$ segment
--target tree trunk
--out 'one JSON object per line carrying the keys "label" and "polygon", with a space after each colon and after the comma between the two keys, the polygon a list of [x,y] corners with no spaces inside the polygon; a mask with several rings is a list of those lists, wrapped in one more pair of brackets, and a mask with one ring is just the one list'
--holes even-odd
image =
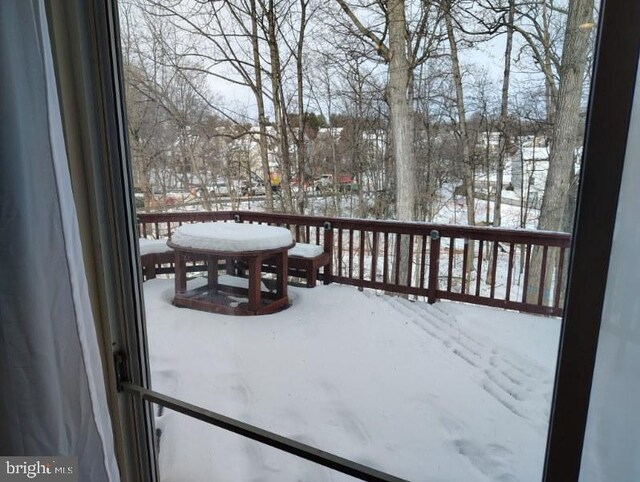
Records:
{"label": "tree trunk", "polygon": [[[412,80],[410,64],[407,55],[407,26],[404,0],[388,0],[387,5],[387,12],[389,35],[389,67],[388,100],[390,112],[390,124],[393,143],[395,165],[396,205],[396,219],[401,220],[415,220],[415,157],[414,153],[413,100],[410,96],[412,90],[410,84]],[[399,284],[407,286],[408,265],[411,261],[409,257],[409,237],[403,236],[401,243],[400,258],[395,262],[399,264]]]}
{"label": "tree trunk", "polygon": [[[467,212],[467,223],[471,226],[475,225],[475,203],[473,167],[471,161],[469,142],[469,137],[466,120],[466,114],[458,53],[455,35],[452,19],[450,13],[450,0],[443,4],[446,10],[444,18],[450,49],[453,79],[456,95],[456,101],[458,120],[458,127],[461,139],[463,154],[463,170],[462,170]],[[467,271],[470,281],[470,275],[474,267],[474,242],[470,239],[467,245],[468,258]]]}
{"label": "tree trunk", "polygon": [[[256,0],[250,0],[251,18],[251,37],[254,65],[255,85],[254,94],[256,101],[258,114],[259,134],[259,145],[262,171],[263,179],[265,186],[266,197],[265,208],[267,212],[273,212],[273,196],[270,177],[270,172],[268,158],[268,143],[266,129],[266,119],[263,93],[261,60],[259,48],[258,29],[258,18]],[[253,181],[249,179],[250,186]]]}
{"label": "tree trunk", "polygon": [[305,144],[305,130],[306,122],[304,110],[304,95],[303,72],[303,50],[305,34],[305,28],[307,19],[306,14],[307,0],[300,0],[300,28],[297,46],[296,57],[297,92],[298,114],[297,155],[297,175],[298,181],[297,206],[299,214],[304,214],[305,196],[304,184]]}
{"label": "tree trunk", "polygon": [[[513,38],[513,26],[515,7],[515,0],[509,0],[509,8],[507,24],[507,34],[504,58],[504,68],[501,99],[501,105],[499,125],[500,132],[496,170],[495,198],[494,201],[493,220],[492,225],[498,228],[501,224],[501,213],[502,195],[504,175],[504,164],[507,147],[510,141],[507,133],[509,92],[512,48]],[[494,284],[493,274],[490,269],[487,274],[487,284]],[[493,250],[490,250],[487,259],[488,266],[492,266],[493,260]]]}
{"label": "tree trunk", "polygon": [[283,201],[283,207],[286,212],[292,212],[293,208],[292,203],[290,185],[290,157],[287,130],[287,121],[286,108],[282,94],[282,81],[280,55],[277,40],[277,23],[274,0],[270,0],[268,9],[266,13],[267,21],[267,42],[269,47],[271,67],[271,73],[272,93],[276,123],[278,143],[281,159],[281,176],[280,189]]}
{"label": "tree trunk", "polygon": [[[456,95],[456,103],[458,119],[458,128],[461,139],[462,148],[463,178],[467,209],[467,221],[469,225],[475,225],[475,210],[474,199],[473,170],[471,159],[469,141],[469,135],[466,120],[466,113],[459,60],[456,40],[451,17],[448,11],[445,17],[445,22],[450,49],[450,53],[454,86]],[[450,3],[446,1],[445,6],[449,9]]]}
{"label": "tree trunk", "polygon": [[546,120],[548,126],[552,126],[555,121],[555,113],[557,105],[557,91],[551,63],[551,50],[550,27],[550,11],[547,5],[547,1],[543,0],[542,5],[542,15],[543,31],[542,36],[544,69],[545,77],[545,88],[546,110],[547,117]]}
{"label": "tree trunk", "polygon": [[510,79],[511,61],[513,37],[513,25],[515,10],[515,0],[509,0],[509,9],[508,18],[507,35],[504,59],[504,70],[501,100],[500,123],[500,135],[498,157],[496,175],[496,190],[494,206],[493,226],[498,228],[501,224],[501,203],[503,186],[504,170],[504,163],[507,146],[509,142],[507,133],[508,109]]}
{"label": "tree trunk", "polygon": [[[562,229],[565,210],[571,185],[576,146],[576,131],[579,124],[580,103],[589,43],[590,30],[584,26],[592,24],[594,0],[572,0],[569,4],[569,8],[559,75],[559,86],[548,171],[538,225],[538,229],[557,231]],[[539,249],[534,251],[527,299],[531,302],[537,302],[541,267],[541,254]],[[545,300],[550,295],[550,287],[545,283]]]}
{"label": "tree trunk", "polygon": [[409,96],[410,91],[411,69],[407,56],[407,30],[404,0],[388,0],[388,7],[389,49],[390,55],[389,69],[388,100],[390,111],[390,123],[394,152],[396,183],[396,216],[398,220],[414,220],[415,188],[415,176],[414,135],[412,109],[412,100]]}

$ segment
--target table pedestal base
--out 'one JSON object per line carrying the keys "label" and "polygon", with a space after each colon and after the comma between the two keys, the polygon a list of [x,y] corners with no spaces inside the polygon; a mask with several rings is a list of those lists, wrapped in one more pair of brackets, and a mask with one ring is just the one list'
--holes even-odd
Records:
{"label": "table pedestal base", "polygon": [[[287,252],[290,246],[257,252],[232,253],[181,247],[169,244],[174,249],[175,261],[175,293],[173,304],[179,307],[185,307],[210,312],[233,315],[262,315],[272,313],[288,307],[287,284],[288,261]],[[207,285],[187,291],[187,272],[184,260],[191,254],[206,255],[208,276]],[[235,274],[237,261],[247,266],[248,289],[219,283],[218,272],[220,268],[219,261],[223,261],[228,274]],[[262,264],[267,261],[276,264],[276,273],[275,288],[273,292],[265,292],[261,291],[262,279]],[[236,300],[235,294],[247,298],[246,302]]]}
{"label": "table pedestal base", "polygon": [[178,307],[184,307],[203,311],[223,314],[244,316],[263,315],[273,313],[285,308],[289,306],[289,301],[288,296],[278,298],[276,294],[262,292],[260,301],[256,311],[249,308],[249,303],[236,300],[238,295],[246,297],[248,293],[248,289],[219,285],[215,291],[210,290],[208,286],[203,286],[199,288],[175,294],[173,304]]}

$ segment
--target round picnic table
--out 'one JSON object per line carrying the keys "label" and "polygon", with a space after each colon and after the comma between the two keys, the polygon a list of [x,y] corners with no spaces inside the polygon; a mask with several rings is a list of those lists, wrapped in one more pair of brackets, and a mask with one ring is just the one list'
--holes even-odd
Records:
{"label": "round picnic table", "polygon": [[[212,312],[235,315],[259,315],[272,313],[289,305],[287,293],[288,249],[295,245],[290,230],[283,228],[263,225],[228,222],[211,222],[183,225],[176,229],[167,245],[174,249],[175,257],[175,288],[174,305]],[[207,284],[191,290],[187,290],[187,272],[186,261],[194,256],[206,257],[208,277]],[[221,284],[218,275],[220,261],[225,261],[227,274],[236,274],[238,270],[247,270],[248,288],[232,284]],[[262,292],[262,265],[266,262],[276,266],[275,291]],[[238,295],[246,297],[247,301],[238,301]]]}

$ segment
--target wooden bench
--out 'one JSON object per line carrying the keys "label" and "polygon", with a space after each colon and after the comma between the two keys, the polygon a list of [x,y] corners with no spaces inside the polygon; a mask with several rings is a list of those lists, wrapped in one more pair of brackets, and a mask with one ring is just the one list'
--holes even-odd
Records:
{"label": "wooden bench", "polygon": [[321,246],[314,244],[298,243],[288,251],[288,256],[289,276],[306,278],[306,286],[310,288],[316,285],[319,269],[323,267],[323,272],[322,276],[324,285],[332,282],[332,253],[327,251]]}
{"label": "wooden bench", "polygon": [[[141,265],[143,278],[144,281],[155,279],[158,274],[175,274],[175,269],[174,263],[175,259],[174,250],[167,245],[165,239],[159,240],[140,238],[139,240]],[[206,256],[193,256],[188,257],[189,264],[186,268],[188,272],[207,272]]]}
{"label": "wooden bench", "polygon": [[[323,223],[322,227],[324,231],[323,241],[323,245],[303,243],[298,241],[295,246],[288,251],[288,275],[291,277],[303,278],[306,282],[306,286],[310,288],[316,285],[320,268],[323,268],[322,279],[325,285],[332,283],[333,280],[332,261],[334,245],[333,238],[333,229],[331,223],[327,221]],[[265,266],[265,271],[273,272],[273,266]]]}
{"label": "wooden bench", "polygon": [[142,268],[143,280],[154,279],[157,274],[173,272],[173,267],[169,268],[163,268],[162,265],[173,265],[174,259],[174,253],[172,249],[166,245],[166,240],[160,240],[140,238],[139,243],[141,264]]}
{"label": "wooden bench", "polygon": [[[174,262],[174,253],[172,252],[160,253],[152,253],[140,255],[143,278],[144,281],[152,279],[155,279],[157,274],[166,274],[174,272],[173,264]],[[165,267],[162,265],[169,265],[170,263],[171,267]]]}

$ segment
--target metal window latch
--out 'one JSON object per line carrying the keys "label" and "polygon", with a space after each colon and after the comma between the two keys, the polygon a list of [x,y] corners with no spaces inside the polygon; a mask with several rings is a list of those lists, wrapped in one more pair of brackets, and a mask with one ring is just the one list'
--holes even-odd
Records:
{"label": "metal window latch", "polygon": [[116,387],[118,392],[121,392],[123,389],[122,384],[130,381],[127,356],[123,350],[119,350],[114,353],[114,365],[116,377]]}

